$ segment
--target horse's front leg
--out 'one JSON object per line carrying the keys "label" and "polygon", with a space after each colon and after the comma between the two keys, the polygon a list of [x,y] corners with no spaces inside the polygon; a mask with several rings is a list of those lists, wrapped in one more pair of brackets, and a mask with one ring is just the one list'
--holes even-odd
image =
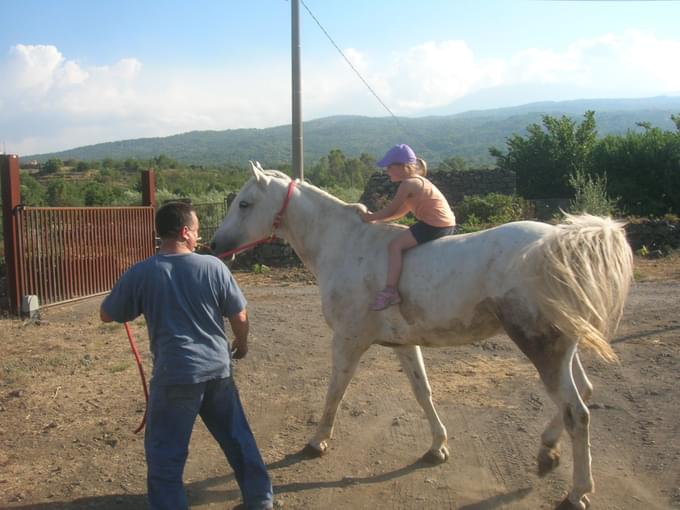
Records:
{"label": "horse's front leg", "polygon": [[355,372],[360,359],[367,347],[359,343],[356,339],[334,334],[332,344],[332,371],[325,403],[324,411],[315,435],[308,443],[307,451],[317,455],[323,455],[328,450],[328,441],[332,438],[333,427],[338,407]]}
{"label": "horse's front leg", "polygon": [[407,375],[416,398],[423,409],[430,424],[432,436],[432,444],[430,450],[422,457],[426,461],[432,463],[441,463],[446,461],[449,456],[447,437],[447,431],[439,418],[432,401],[432,395],[424,364],[420,347],[416,346],[404,346],[394,348],[404,371]]}

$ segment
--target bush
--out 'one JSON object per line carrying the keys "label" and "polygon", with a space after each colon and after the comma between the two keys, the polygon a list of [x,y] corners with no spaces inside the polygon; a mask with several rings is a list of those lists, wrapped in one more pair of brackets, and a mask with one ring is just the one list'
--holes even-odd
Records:
{"label": "bush", "polygon": [[358,202],[361,195],[363,191],[363,188],[344,187],[337,185],[332,185],[330,186],[322,186],[321,189],[341,200],[342,200],[348,203],[354,203]]}
{"label": "bush", "polygon": [[570,203],[570,212],[576,214],[581,214],[586,213],[601,216],[614,216],[616,212],[616,204],[618,200],[609,198],[606,191],[607,187],[607,182],[606,175],[602,176],[595,175],[595,176],[588,175],[581,171],[577,171],[569,177],[569,184],[574,188],[575,192],[574,198]]}
{"label": "bush", "polygon": [[497,193],[491,193],[483,196],[470,196],[465,198],[455,209],[457,219],[463,230],[470,227],[473,231],[488,227],[528,218],[531,209],[527,201],[520,197],[516,196]]}

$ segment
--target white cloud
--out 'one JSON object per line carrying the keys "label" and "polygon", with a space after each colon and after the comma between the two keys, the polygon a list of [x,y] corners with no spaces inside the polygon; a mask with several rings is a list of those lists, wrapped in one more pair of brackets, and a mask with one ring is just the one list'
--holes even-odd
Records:
{"label": "white cloud", "polygon": [[509,85],[526,84],[553,84],[572,85],[578,89],[591,90],[609,90],[622,96],[641,94],[671,94],[680,92],[680,69],[675,63],[680,52],[680,40],[659,40],[653,34],[632,30],[619,35],[609,34],[599,37],[576,40],[561,52],[531,48],[518,53],[507,64],[502,82]]}
{"label": "white cloud", "polygon": [[[0,138],[10,150],[21,154],[58,150],[105,141],[151,136],[163,136],[191,130],[266,127],[290,122],[290,64],[285,51],[276,61],[241,64],[232,71],[197,69],[149,69],[136,58],[126,58],[106,65],[86,66],[66,57],[54,46],[17,44],[0,61]],[[680,68],[675,64],[680,51],[680,40],[663,40],[650,33],[632,30],[622,33],[575,40],[563,49],[526,48],[507,59],[480,59],[464,40],[429,41],[384,56],[355,48],[345,49],[345,55],[389,108],[398,115],[415,115],[424,110],[443,106],[484,89],[501,91],[506,87],[569,91],[572,96],[535,98],[560,100],[581,97],[624,97],[680,93]],[[339,114],[384,115],[388,114],[340,56],[322,61],[303,61],[303,116],[309,118]]]}
{"label": "white cloud", "polygon": [[40,94],[46,92],[52,86],[55,72],[62,64],[64,56],[53,46],[28,46],[19,44],[11,48],[8,57],[3,74],[6,78],[5,87],[26,93]]}
{"label": "white cloud", "polygon": [[393,54],[390,66],[384,66],[377,74],[376,82],[388,103],[398,113],[409,115],[425,109],[447,105],[460,98],[483,89],[508,86],[522,86],[559,85],[572,91],[573,97],[545,97],[554,100],[588,97],[602,93],[622,97],[641,95],[680,94],[680,68],[675,64],[680,53],[680,40],[660,40],[652,34],[631,30],[619,35],[609,34],[600,37],[576,40],[562,51],[528,47],[507,59],[479,59],[464,41],[429,42]]}
{"label": "white cloud", "polygon": [[90,77],[90,73],[83,69],[76,63],[72,61],[66,61],[55,74],[57,79],[57,85],[66,87],[83,83]]}
{"label": "white cloud", "polygon": [[236,76],[213,70],[204,71],[172,70],[160,74],[144,73],[142,63],[136,58],[122,59],[109,65],[86,67],[64,57],[55,46],[17,45],[11,49],[5,60],[0,59],[0,75],[7,77],[0,85],[0,140],[5,142],[9,151],[21,154],[58,150],[105,141],[151,136],[163,136],[196,129],[218,129],[248,127],[260,127],[287,122],[289,118],[290,85],[276,86],[280,81],[278,76],[289,72],[287,67],[266,66],[260,69],[243,70]]}
{"label": "white cloud", "polygon": [[394,86],[393,91],[398,108],[416,110],[439,104],[444,104],[465,95],[479,82],[484,73],[481,65],[475,61],[474,53],[464,41],[446,41],[440,42],[427,42],[410,49],[402,54],[394,54],[393,59]]}

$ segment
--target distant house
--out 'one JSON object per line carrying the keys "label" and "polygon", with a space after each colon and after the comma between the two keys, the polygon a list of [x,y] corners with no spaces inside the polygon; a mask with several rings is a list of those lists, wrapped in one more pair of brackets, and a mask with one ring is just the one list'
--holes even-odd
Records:
{"label": "distant house", "polygon": [[20,164],[20,170],[25,173],[29,174],[33,174],[39,172],[40,168],[40,163],[36,160],[30,160],[28,161],[22,161]]}

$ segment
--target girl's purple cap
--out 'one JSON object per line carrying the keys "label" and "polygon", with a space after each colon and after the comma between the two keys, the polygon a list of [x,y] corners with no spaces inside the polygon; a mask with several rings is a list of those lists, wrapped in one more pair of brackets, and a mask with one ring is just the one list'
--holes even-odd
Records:
{"label": "girl's purple cap", "polygon": [[398,144],[391,148],[381,160],[376,163],[378,167],[384,168],[392,164],[410,164],[416,162],[416,156],[411,147],[405,144]]}

